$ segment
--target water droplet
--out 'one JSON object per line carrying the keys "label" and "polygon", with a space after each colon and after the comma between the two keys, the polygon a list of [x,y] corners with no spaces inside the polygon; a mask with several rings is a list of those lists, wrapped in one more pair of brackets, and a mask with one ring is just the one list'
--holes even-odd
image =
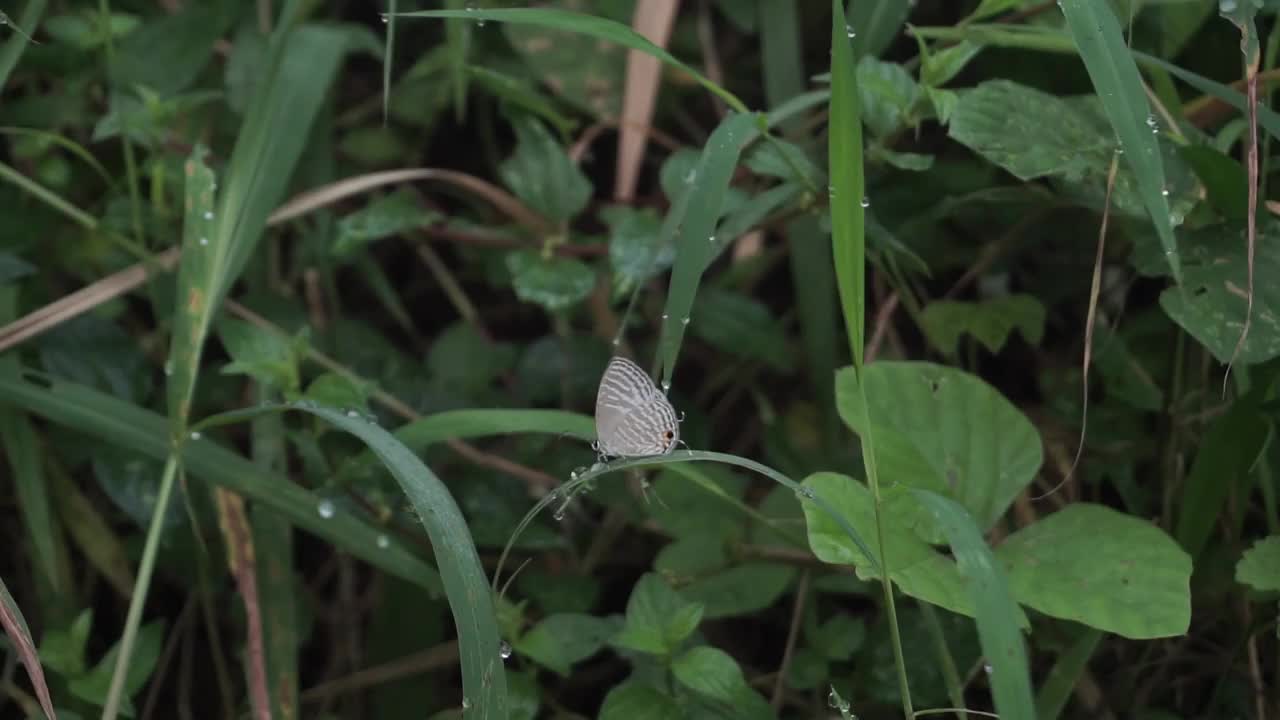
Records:
{"label": "water droplet", "polygon": [[615,347],[619,347],[621,342],[620,338],[616,338],[612,341],[612,345]]}
{"label": "water droplet", "polygon": [[669,319],[669,315],[666,313],[664,313],[661,317],[662,320],[665,321]]}
{"label": "water droplet", "polygon": [[603,463],[599,462],[594,462],[590,469],[591,472],[595,472],[601,470],[605,467]]}
{"label": "water droplet", "polygon": [[384,534],[380,534],[376,539],[376,544],[378,548],[383,549],[387,549],[390,545],[390,540],[388,536]]}
{"label": "water droplet", "polygon": [[192,431],[190,434],[190,440],[197,440],[201,439],[201,433],[198,431]]}
{"label": "water droplet", "polygon": [[836,190],[834,185],[828,185],[828,194],[830,198],[836,198]]}
{"label": "water droplet", "polygon": [[691,320],[691,318],[686,316],[682,321],[682,324],[686,326],[690,324]]}
{"label": "water droplet", "polygon": [[684,181],[687,184],[692,184],[696,181],[697,173],[696,168],[691,168],[685,176]]}
{"label": "water droplet", "polygon": [[1161,192],[1162,196],[1167,197],[1168,197],[1170,193],[1168,189],[1164,188]]}
{"label": "water droplet", "polygon": [[867,208],[871,205],[869,198],[864,196],[860,203],[862,208]]}
{"label": "water droplet", "polygon": [[993,671],[993,666],[989,663],[984,664],[984,671],[987,675],[991,675]]}
{"label": "water droplet", "polygon": [[172,376],[174,370],[171,362],[167,361],[166,362],[163,367],[163,373],[167,376]]}
{"label": "water droplet", "polygon": [[1124,150],[1123,146],[1117,146],[1115,149],[1115,154],[1119,155],[1123,155],[1125,151]]}
{"label": "water droplet", "polygon": [[561,521],[565,518],[566,510],[564,506],[556,509],[553,513],[553,518],[557,521]]}
{"label": "water droplet", "polygon": [[346,417],[351,418],[355,418],[360,416],[360,413],[356,410],[350,409],[345,412]]}
{"label": "water droplet", "polygon": [[499,649],[499,654],[502,659],[505,660],[511,657],[513,651],[511,645],[506,641],[504,640],[500,642]]}
{"label": "water droplet", "polygon": [[709,243],[714,244],[716,241],[716,236],[711,234],[708,238]]}
{"label": "water droplet", "polygon": [[856,33],[854,29],[851,25],[846,25],[846,34],[849,39],[852,39],[856,37]]}
{"label": "water droplet", "polygon": [[663,382],[662,384],[662,388],[664,392],[664,393],[668,393],[672,384],[669,382]]}
{"label": "water droplet", "polygon": [[571,471],[570,475],[570,479],[571,481],[576,480],[578,479],[579,475],[577,470],[576,469]]}
{"label": "water droplet", "polygon": [[1154,128],[1158,127],[1157,119],[1153,114],[1149,114],[1146,119],[1146,123],[1149,127]]}
{"label": "water droplet", "polygon": [[201,237],[199,240],[199,244],[202,246],[207,246],[209,242],[208,238],[206,237]]}
{"label": "water droplet", "polygon": [[797,493],[807,499],[814,499],[816,495],[815,491],[811,488],[806,486],[802,486],[798,489]]}
{"label": "water droplet", "polygon": [[324,519],[330,519],[336,514],[336,508],[333,502],[329,499],[325,499],[320,501],[317,507],[317,511],[320,517]]}
{"label": "water droplet", "polygon": [[462,701],[462,708],[464,711],[470,709],[471,704],[468,698],[464,697]]}
{"label": "water droplet", "polygon": [[213,211],[206,211],[202,217],[207,221],[212,221],[214,217]]}

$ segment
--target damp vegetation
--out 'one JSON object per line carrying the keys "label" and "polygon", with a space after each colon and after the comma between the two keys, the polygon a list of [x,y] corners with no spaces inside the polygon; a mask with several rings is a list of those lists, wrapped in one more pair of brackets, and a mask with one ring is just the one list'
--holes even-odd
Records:
{"label": "damp vegetation", "polygon": [[1275,0],[627,0],[302,2],[298,0],[14,0],[0,14],[0,718],[784,720],[922,718],[1280,718],[1280,449],[1272,442],[1280,401],[1280,195],[1269,182],[1280,117],[1272,108],[1280,57]]}

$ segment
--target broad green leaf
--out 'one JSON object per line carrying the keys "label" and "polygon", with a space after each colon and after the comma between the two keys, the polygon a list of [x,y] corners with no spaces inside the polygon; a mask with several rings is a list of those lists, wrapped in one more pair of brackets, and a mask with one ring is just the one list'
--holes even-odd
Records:
{"label": "broad green leaf", "polygon": [[670,587],[656,574],[646,573],[635,585],[628,603],[624,628],[610,641],[616,646],[658,655],[671,655],[694,630],[702,619],[703,604],[690,602]]}
{"label": "broad green leaf", "polygon": [[307,387],[302,397],[322,405],[355,409],[369,414],[366,388],[360,386],[348,376],[329,372],[317,376]]}
{"label": "broad green leaf", "polygon": [[189,87],[213,56],[214,44],[228,28],[235,16],[210,5],[194,4],[182,7],[176,14],[162,14],[129,34],[116,51],[111,73],[113,83],[120,87],[145,86],[166,97]]}
{"label": "broad green leaf", "polygon": [[1132,170],[1137,192],[1159,236],[1175,281],[1181,283],[1182,272],[1171,220],[1169,193],[1161,152],[1154,130],[1155,120],[1147,100],[1143,80],[1129,51],[1122,28],[1110,6],[1091,0],[1062,0],[1059,6],[1065,15],[1068,27],[1124,155],[1124,161]]}
{"label": "broad green leaf", "polygon": [[[501,30],[521,58],[538,78],[565,100],[601,119],[620,117],[628,52],[624,46],[572,31],[517,23],[504,23]],[[590,5],[590,13],[629,25],[634,9],[634,0],[598,0]],[[570,0],[554,0],[545,6],[562,10],[585,9],[583,3]]]}
{"label": "broad green leaf", "polygon": [[563,676],[568,677],[573,664],[596,654],[619,629],[619,624],[615,618],[600,618],[583,614],[564,613],[551,615],[543,619],[521,636],[514,646],[516,651]]}
{"label": "broad green leaf", "polygon": [[24,617],[4,582],[0,578],[0,624],[8,638],[18,658],[23,664],[34,687],[42,709],[49,718],[56,717],[36,646]]}
{"label": "broad green leaf", "polygon": [[427,367],[430,371],[432,379],[440,385],[459,388],[464,395],[478,392],[492,383],[504,373],[510,370],[515,362],[516,349],[511,344],[493,341],[482,336],[473,324],[465,322],[459,322],[439,332],[427,354]]}
{"label": "broad green leaf", "polygon": [[439,214],[422,206],[412,193],[402,190],[377,199],[365,207],[342,218],[337,224],[337,237],[334,243],[334,253],[340,257],[350,256],[375,241],[411,230],[423,228],[440,218]]}
{"label": "broad green leaf", "polygon": [[1245,551],[1236,567],[1236,581],[1249,586],[1259,592],[1273,592],[1280,591],[1280,535],[1273,535],[1256,542],[1250,549]]}
{"label": "broad green leaf", "polygon": [[698,536],[703,538],[714,537],[722,541],[740,538],[743,534],[746,519],[737,506],[745,495],[748,483],[742,475],[728,472],[725,467],[706,466],[696,469],[706,482],[692,482],[675,468],[664,469],[651,483],[656,500],[647,511],[665,531],[676,537]]}
{"label": "broad green leaf", "polygon": [[[1034,711],[1026,650],[1018,625],[1014,619],[1020,611],[1010,592],[1010,582],[997,564],[978,527],[969,513],[956,502],[928,490],[911,489],[911,494],[932,513],[951,547],[959,571],[966,581],[974,608],[979,637],[986,661],[987,675],[998,713],[1005,718],[1033,718]],[[1070,598],[1069,591],[1062,590],[1060,597]],[[1082,534],[1090,531],[1080,528]]]}
{"label": "broad green leaf", "polygon": [[660,232],[662,221],[655,211],[649,208],[633,208],[621,205],[614,205],[601,209],[598,216],[609,226],[609,257],[612,268],[621,281],[617,284],[620,289],[629,289],[666,270],[674,260],[676,252],[673,244],[659,245]]}
{"label": "broad green leaf", "polygon": [[903,0],[854,0],[850,4],[848,23],[843,32],[851,42],[854,57],[877,56],[883,53],[892,43],[904,25],[914,5]]}
{"label": "broad green leaf", "polygon": [[635,681],[631,681],[614,687],[606,697],[600,711],[599,720],[683,720],[686,716],[672,698],[654,688]]}
{"label": "broad green leaf", "polygon": [[[839,0],[832,0],[831,67],[831,95],[829,107],[828,152],[829,199],[832,249],[839,300],[854,368],[861,373],[864,355],[866,280],[865,275],[866,254],[862,118],[860,104],[859,75],[843,5]],[[867,19],[858,24],[880,26],[882,14],[896,11],[890,8],[903,3],[882,1],[875,3],[856,3],[855,12],[868,12]],[[861,47],[867,47],[865,38]]]}
{"label": "broad green leaf", "polygon": [[518,115],[511,119],[517,141],[513,154],[499,166],[498,173],[511,191],[531,208],[554,224],[565,224],[583,210],[592,195],[592,184],[567,154],[565,150],[540,121],[530,115]]}
{"label": "broad green leaf", "polygon": [[795,569],[785,565],[758,562],[739,565],[696,580],[680,589],[683,596],[705,606],[703,617],[708,620],[756,613],[771,607],[789,588],[796,575]]}
{"label": "broad green leaf", "polygon": [[[960,99],[950,118],[949,136],[1023,180],[1047,177],[1062,183],[1064,189],[1089,204],[1101,208],[1105,197],[1106,179],[1117,145],[1113,132],[1100,122],[1090,100],[1074,102],[1005,80],[992,80],[960,93]],[[1157,144],[1151,129],[1145,125],[1147,138],[1169,166],[1168,171],[1161,170],[1162,185],[1157,192],[1169,191],[1160,201],[1166,205],[1165,222],[1172,216],[1183,219],[1198,200],[1199,187],[1194,175],[1181,163],[1175,151]],[[1133,217],[1147,214],[1143,186],[1130,166],[1121,163],[1111,198],[1113,210]],[[1017,113],[1009,114],[1009,107],[1021,108]]]}
{"label": "broad green leaf", "polygon": [[138,342],[113,321],[95,313],[87,313],[52,328],[37,340],[41,362],[46,371],[55,376],[107,391],[125,400],[140,402],[151,393],[152,385],[152,370],[146,357],[139,348]]}
{"label": "broad green leaf", "polygon": [[[699,531],[679,537],[663,547],[654,559],[653,568],[665,577],[677,582],[681,582],[719,571],[727,566],[729,562],[724,539],[713,529],[705,531]],[[683,587],[682,592],[689,596],[689,587]],[[701,602],[705,598],[696,598]]]}
{"label": "broad green leaf", "polygon": [[267,386],[288,393],[297,392],[299,388],[299,365],[304,348],[300,342],[290,342],[276,333],[238,319],[224,318],[218,322],[217,330],[223,346],[233,361],[221,369],[221,373],[246,375]]}
{"label": "broad green leaf", "polygon": [[940,300],[927,304],[920,315],[920,324],[931,343],[944,354],[953,355],[957,352],[960,335],[967,334],[973,336],[990,352],[997,353],[1002,349],[1012,331],[1017,329],[1029,344],[1038,345],[1043,335],[1046,312],[1042,303],[1032,295],[1016,294],[974,302]]}
{"label": "broad green leaf", "polygon": [[1128,638],[1145,639],[1185,634],[1191,618],[1190,589],[1191,557],[1169,536],[1153,524],[1100,505],[1074,503],[1012,534],[996,551],[996,556],[1006,569],[1017,600],[1051,617],[1067,619]]}
{"label": "broad green leaf", "polygon": [[[1221,362],[1228,363],[1240,337],[1247,306],[1247,243],[1244,228],[1239,225],[1215,225],[1187,234],[1181,248],[1185,267],[1183,288],[1169,288],[1161,294],[1160,303],[1168,315],[1200,342]],[[1280,283],[1264,282],[1255,284],[1251,329],[1235,361],[1240,365],[1258,364],[1280,355]],[[1280,278],[1280,221],[1270,220],[1259,224],[1256,251],[1253,259],[1255,278]]]}
{"label": "broad green leaf", "polygon": [[[140,528],[146,529],[153,520],[157,498],[159,480],[162,474],[162,464],[133,452],[109,446],[94,451],[92,462],[93,471],[99,485],[108,498]],[[183,502],[171,502],[162,517],[162,530],[171,530],[183,524],[187,518]],[[179,500],[184,492],[180,486],[176,490]]]}
{"label": "broad green leaf", "polygon": [[1174,533],[1182,547],[1194,557],[1200,557],[1209,543],[1215,528],[1221,520],[1229,497],[1237,493],[1247,495],[1253,467],[1259,460],[1272,432],[1272,423],[1257,407],[1251,395],[1232,403],[1226,413],[1214,419],[1201,441],[1182,489]]}
{"label": "broad green leaf", "polygon": [[40,641],[39,651],[40,661],[50,669],[65,676],[81,675],[87,670],[86,651],[93,620],[93,609],[87,608],[79,613],[66,628],[54,627],[46,629]]}
{"label": "broad green leaf", "polygon": [[1129,348],[1125,338],[1110,327],[1100,322],[1096,325],[1093,349],[1093,362],[1103,380],[1108,398],[1116,398],[1136,408],[1149,411],[1160,411],[1165,405],[1164,392],[1138,358]]}
{"label": "broad green leaf", "polygon": [[[865,396],[872,405],[864,409],[856,373],[847,367],[838,372],[836,386],[838,408],[844,421],[859,434],[874,426],[876,463],[885,482],[932,490],[959,500],[985,531],[1001,517],[1016,495],[1031,482],[1043,462],[1042,443],[1033,425],[1016,407],[982,379],[954,368],[919,362],[878,362],[864,368]],[[928,531],[927,521],[923,530],[929,540],[938,537]]]}
{"label": "broad green leaf", "polygon": [[[741,100],[668,52],[650,41],[624,24],[607,18],[550,8],[485,9],[468,7],[464,10],[426,11],[399,13],[399,17],[445,18],[483,22],[489,21],[571,32],[646,53],[673,67],[686,73],[711,92],[721,98],[734,109],[743,114],[748,110]],[[581,62],[583,54],[574,53],[574,62]]]}
{"label": "broad green leaf", "polygon": [[678,229],[677,254],[671,275],[658,345],[663,387],[670,387],[676,363],[703,273],[720,248],[715,238],[716,222],[719,217],[741,152],[757,135],[756,115],[735,112],[722,121],[708,140],[698,162],[685,177],[685,190],[678,197],[663,224],[659,247],[663,247]]}
{"label": "broad green leaf", "polygon": [[307,403],[288,406],[310,413],[359,438],[377,455],[397,481],[414,508],[429,536],[459,637],[464,694],[477,708],[481,717],[506,719],[508,703],[505,674],[498,650],[500,641],[489,583],[460,510],[446,487],[415,455],[388,432],[361,416]]}
{"label": "broad green leaf", "polygon": [[819,651],[825,659],[838,662],[848,661],[862,646],[866,638],[866,626],[863,620],[846,613],[837,613],[819,626],[815,624],[811,633],[806,629],[806,635],[815,650]]}
{"label": "broad green leaf", "polygon": [[672,671],[677,680],[686,687],[716,700],[726,703],[732,703],[737,693],[746,686],[746,681],[741,669],[733,658],[723,651],[709,646],[699,646],[688,650],[672,662]]}
{"label": "broad green leaf", "polygon": [[691,330],[694,335],[721,351],[747,359],[761,361],[778,371],[788,372],[794,364],[786,333],[781,324],[764,304],[747,295],[710,287],[702,290],[698,295],[695,314],[691,319]]}
{"label": "broad green leaf", "polygon": [[526,345],[517,363],[515,370],[519,385],[525,392],[530,402],[536,405],[558,404],[563,402],[572,407],[590,407],[594,402],[602,371],[610,357],[610,345],[605,341],[580,334],[574,334],[564,337],[551,334]]}
{"label": "broad green leaf", "polygon": [[918,84],[903,67],[896,63],[880,61],[873,57],[862,57],[857,68],[857,87],[861,108],[861,116],[873,136],[883,138],[915,123],[912,112],[923,96]]}
{"label": "broad green leaf", "polygon": [[595,285],[596,277],[592,269],[580,260],[560,257],[546,257],[534,250],[516,250],[506,255],[506,266],[511,274],[516,295],[523,301],[537,304],[551,312],[563,310],[576,304],[588,296]]}
{"label": "broad green leaf", "polygon": [[1209,203],[1228,221],[1243,222],[1248,216],[1248,177],[1245,167],[1237,160],[1208,145],[1186,145],[1179,148],[1180,154],[1194,170],[1204,186]]}
{"label": "broad green leaf", "polygon": [[[900,520],[904,502],[911,500],[900,494],[885,500],[885,513],[896,521],[885,523],[885,555],[891,579],[903,593],[959,613],[972,615],[973,607],[954,563],[936,551]],[[825,499],[835,511],[855,527],[868,530],[865,536],[873,557],[879,558],[878,541],[874,532],[874,505],[870,492],[864,484],[847,476],[824,472],[807,477],[803,485]],[[819,559],[828,563],[856,566],[860,579],[879,576],[870,566],[865,555],[829,517],[808,503],[802,503],[806,519],[810,548]]]}

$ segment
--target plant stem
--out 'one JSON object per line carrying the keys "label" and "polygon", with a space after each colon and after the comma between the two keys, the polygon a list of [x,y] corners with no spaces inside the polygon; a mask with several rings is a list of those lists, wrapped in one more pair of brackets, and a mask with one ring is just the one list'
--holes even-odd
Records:
{"label": "plant stem", "polygon": [[169,455],[162,473],[159,491],[148,530],[141,560],[130,603],[108,694],[101,718],[105,720],[114,720],[117,714],[143,609],[155,564],[163,522],[170,501],[178,466],[178,448],[174,448]]}

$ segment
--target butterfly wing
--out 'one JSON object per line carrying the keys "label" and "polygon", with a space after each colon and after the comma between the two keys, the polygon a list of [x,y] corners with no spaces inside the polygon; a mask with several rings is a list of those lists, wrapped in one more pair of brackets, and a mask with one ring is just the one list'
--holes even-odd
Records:
{"label": "butterfly wing", "polygon": [[613,357],[606,369],[598,390],[595,416],[599,447],[606,455],[625,456],[639,456],[661,454],[668,451],[665,435],[666,429],[677,427],[674,411],[666,397],[658,390],[648,375],[632,361],[621,357]]}

